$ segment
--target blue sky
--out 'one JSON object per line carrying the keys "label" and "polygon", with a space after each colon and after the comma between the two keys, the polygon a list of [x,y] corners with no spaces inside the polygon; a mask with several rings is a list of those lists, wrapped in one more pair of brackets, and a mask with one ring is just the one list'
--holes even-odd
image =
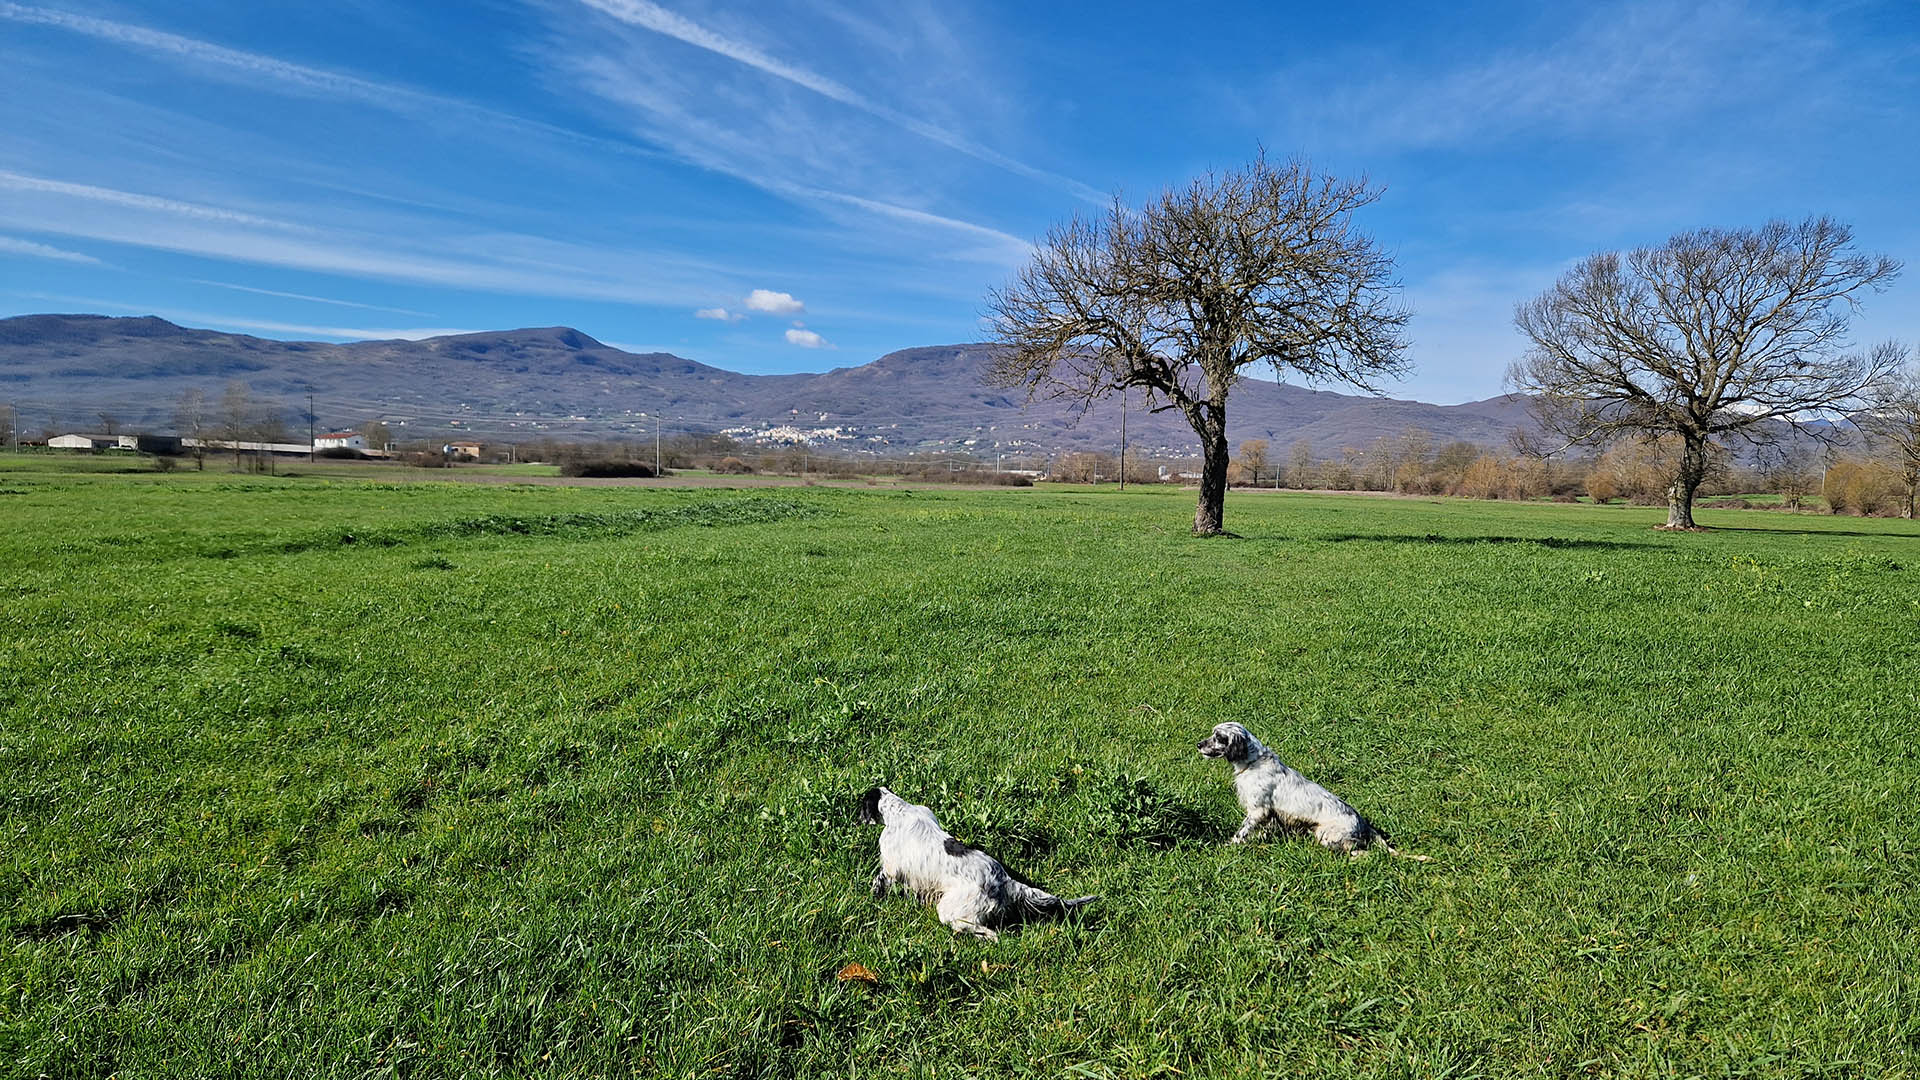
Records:
{"label": "blue sky", "polygon": [[59,310],[142,315],[272,337],[338,340],[566,324],[628,349],[667,351],[734,370],[783,373],[861,364],[896,348],[979,339],[982,303],[1050,224],[1121,194],[1135,201],[1208,168],[1241,165],[1260,147],[1386,187],[1364,223],[1397,258],[1412,310],[1414,375],[1389,392],[1443,403],[1494,395],[1519,346],[1510,311],[1587,252],[1659,241],[1676,230],[1829,212],[1854,226],[1860,246],[1905,260],[1909,275],[1865,305],[1855,340],[1920,337],[1920,3],[1220,3],[1178,17],[1167,4],[709,3],[680,0],[478,0],[454,5],[358,0],[308,5],[217,3],[0,3],[0,315]]}

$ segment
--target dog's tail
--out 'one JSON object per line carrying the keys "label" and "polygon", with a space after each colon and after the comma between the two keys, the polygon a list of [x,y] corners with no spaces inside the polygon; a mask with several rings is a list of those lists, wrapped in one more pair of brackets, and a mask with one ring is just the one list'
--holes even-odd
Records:
{"label": "dog's tail", "polygon": [[1028,915],[1038,917],[1059,917],[1100,898],[1092,895],[1068,899],[1056,896],[1042,889],[1012,881],[1012,900]]}

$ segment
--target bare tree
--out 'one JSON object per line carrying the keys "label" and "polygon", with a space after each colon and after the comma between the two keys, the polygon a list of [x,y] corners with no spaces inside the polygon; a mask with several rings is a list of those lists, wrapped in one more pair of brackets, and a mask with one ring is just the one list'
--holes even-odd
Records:
{"label": "bare tree", "polygon": [[1810,474],[1814,467],[1814,457],[1810,447],[1805,442],[1784,439],[1774,444],[1761,446],[1755,458],[1764,488],[1781,495],[1785,509],[1798,513],[1802,501],[1814,486],[1810,481]]}
{"label": "bare tree", "polygon": [[1291,487],[1303,489],[1311,487],[1311,473],[1314,458],[1310,441],[1304,438],[1298,438],[1291,444],[1288,471],[1288,477]]}
{"label": "bare tree", "polygon": [[1302,161],[1275,167],[1262,155],[1244,170],[1203,176],[1181,189],[1170,189],[1135,213],[1118,199],[1102,219],[1075,218],[1052,229],[1015,280],[988,300],[999,349],[989,381],[1075,402],[1083,409],[1110,393],[1141,387],[1150,411],[1180,410],[1199,438],[1204,462],[1193,531],[1198,535],[1222,534],[1229,455],[1225,418],[1228,395],[1246,367],[1261,362],[1316,382],[1336,381],[1373,391],[1377,379],[1402,373],[1406,312],[1393,304],[1392,259],[1353,225],[1353,214],[1379,197],[1367,183],[1317,175]]}
{"label": "bare tree", "polygon": [[[1875,390],[1869,398],[1866,408],[1852,417],[1854,423],[1876,440],[1885,443],[1890,450],[1904,490],[1903,516],[1909,520],[1915,517],[1916,488],[1920,486],[1920,362],[1912,367],[1905,367]],[[1895,366],[1906,364],[1907,352],[1903,347],[1890,342],[1876,347],[1875,353]]]}
{"label": "bare tree", "polygon": [[233,451],[236,469],[242,462],[242,444],[251,432],[254,424],[254,406],[249,388],[243,381],[235,380],[228,383],[220,401],[217,414],[218,429]]}
{"label": "bare tree", "polygon": [[174,422],[176,429],[183,438],[191,441],[197,469],[204,470],[206,443],[213,433],[209,408],[204,392],[196,387],[188,387],[182,391],[175,407]]}
{"label": "bare tree", "polygon": [[257,413],[251,426],[251,433],[261,445],[258,459],[270,474],[277,475],[277,459],[274,449],[275,444],[284,443],[288,434],[288,423],[286,414],[273,404],[267,404]]}
{"label": "bare tree", "polygon": [[1255,486],[1259,485],[1261,471],[1267,468],[1269,443],[1264,439],[1248,439],[1240,444],[1240,463],[1250,472],[1250,482]]}
{"label": "bare tree", "polygon": [[1898,275],[1899,264],[1885,256],[1856,253],[1850,228],[1822,216],[1795,223],[1774,220],[1758,229],[1706,229],[1677,234],[1660,246],[1591,255],[1540,296],[1517,307],[1515,323],[1533,347],[1508,373],[1510,386],[1535,396],[1535,418],[1568,445],[1603,443],[1623,433],[1678,436],[1682,449],[1669,488],[1667,529],[1693,529],[1692,501],[1707,471],[1709,441],[1728,434],[1765,442],[1799,419],[1852,408],[1891,373],[1881,353],[1843,354],[1846,328],[1863,292],[1882,290]]}

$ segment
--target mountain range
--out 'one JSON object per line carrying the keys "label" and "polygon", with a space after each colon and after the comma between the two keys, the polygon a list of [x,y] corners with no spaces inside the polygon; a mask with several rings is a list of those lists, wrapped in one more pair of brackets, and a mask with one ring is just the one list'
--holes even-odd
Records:
{"label": "mountain range", "polygon": [[[809,439],[883,454],[967,447],[978,452],[1031,453],[1117,448],[1121,404],[1103,400],[1081,415],[1068,405],[988,386],[983,379],[994,347],[979,343],[908,348],[858,366],[808,374],[756,375],[728,371],[667,353],[629,353],[565,326],[409,339],[336,343],[277,340],[180,326],[156,317],[49,314],[0,318],[0,401],[14,401],[23,431],[98,429],[109,414],[123,431],[169,431],[176,402],[191,387],[215,399],[236,382],[302,428],[310,393],[319,426],[339,429],[383,419],[398,439],[465,433],[481,439],[600,438],[651,435],[657,418],[664,431],[724,431],[749,440]],[[1247,379],[1232,392],[1230,440],[1269,439],[1277,454],[1302,439],[1322,458],[1418,427],[1440,442],[1460,440],[1498,447],[1528,421],[1526,400],[1512,395],[1448,406]],[[1197,454],[1197,442],[1178,412],[1147,413],[1136,399],[1127,416],[1129,444],[1147,453]]]}

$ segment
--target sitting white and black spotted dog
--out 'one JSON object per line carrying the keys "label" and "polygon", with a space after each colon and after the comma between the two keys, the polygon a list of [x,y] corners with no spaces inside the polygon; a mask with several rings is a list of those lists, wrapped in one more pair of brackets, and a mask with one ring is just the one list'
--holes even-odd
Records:
{"label": "sitting white and black spotted dog", "polygon": [[884,824],[879,843],[881,870],[871,884],[877,898],[898,887],[935,906],[940,920],[957,932],[963,932],[996,941],[996,928],[1027,918],[1057,916],[1097,899],[1093,895],[1066,900],[1014,878],[998,860],[950,835],[941,826],[929,808],[908,802],[882,786],[868,791],[861,800],[857,819],[863,824]]}
{"label": "sitting white and black spotted dog", "polygon": [[1389,844],[1387,835],[1338,796],[1289,767],[1239,723],[1229,722],[1214,726],[1211,735],[1197,744],[1201,756],[1224,759],[1233,766],[1235,789],[1246,819],[1229,842],[1243,843],[1264,831],[1312,836],[1328,848],[1356,855],[1375,844],[1392,854],[1427,862],[1431,857],[1398,852]]}

